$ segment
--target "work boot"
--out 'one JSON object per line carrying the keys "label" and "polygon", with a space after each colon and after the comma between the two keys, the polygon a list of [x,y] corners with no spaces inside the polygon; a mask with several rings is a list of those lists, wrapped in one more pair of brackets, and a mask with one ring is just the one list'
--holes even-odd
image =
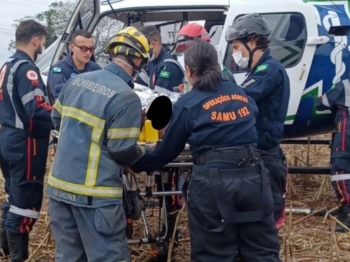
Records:
{"label": "work boot", "polygon": [[28,257],[28,247],[29,235],[27,234],[15,234],[7,232],[7,236],[10,253],[11,258],[11,262],[24,262]]}
{"label": "work boot", "polygon": [[6,257],[9,256],[9,251],[7,237],[6,232],[3,226],[3,222],[4,221],[0,220],[0,258]]}
{"label": "work boot", "polygon": [[[337,216],[337,219],[342,223],[349,228],[350,228],[350,206],[345,206],[343,205],[339,207],[339,212]],[[337,223],[335,230],[335,232],[342,233],[343,233],[347,232],[347,229],[346,229],[341,225]]]}

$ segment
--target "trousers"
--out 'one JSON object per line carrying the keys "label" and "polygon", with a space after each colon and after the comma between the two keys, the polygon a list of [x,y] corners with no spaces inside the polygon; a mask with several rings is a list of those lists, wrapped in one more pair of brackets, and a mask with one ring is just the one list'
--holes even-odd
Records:
{"label": "trousers", "polygon": [[49,141],[49,134],[47,138],[35,139],[29,136],[24,131],[2,126],[0,132],[0,165],[5,181],[5,191],[7,196],[6,200],[2,205],[2,218],[4,230],[7,232],[17,234],[28,234],[32,229],[39,216],[42,204],[44,180],[45,175]]}
{"label": "trousers", "polygon": [[331,161],[331,183],[333,188],[335,192],[339,203],[342,205],[350,206],[350,138],[350,122],[350,118],[341,116],[336,117],[337,129],[333,137]]}
{"label": "trousers", "polygon": [[285,218],[285,197],[287,190],[287,172],[286,159],[281,148],[279,146],[265,152],[260,154],[264,162],[265,167],[268,169],[271,183],[272,194],[274,202],[274,217],[276,224],[277,230],[284,224]]}
{"label": "trousers", "polygon": [[50,216],[50,225],[56,244],[56,253],[55,262],[102,262],[130,262],[131,259],[126,236],[126,218],[122,204],[97,208],[88,208],[76,206],[50,198],[49,212]]}
{"label": "trousers", "polygon": [[[240,166],[242,151],[229,150],[225,152],[217,152],[216,157],[211,156],[203,161],[197,161],[192,170],[187,189],[186,195],[191,243],[191,262],[208,262],[212,261],[229,262],[236,261],[239,255],[244,261],[279,262],[279,247],[278,235],[273,216],[273,201],[268,174],[261,161],[258,165],[250,166]],[[220,158],[224,160],[224,164],[220,162]]]}

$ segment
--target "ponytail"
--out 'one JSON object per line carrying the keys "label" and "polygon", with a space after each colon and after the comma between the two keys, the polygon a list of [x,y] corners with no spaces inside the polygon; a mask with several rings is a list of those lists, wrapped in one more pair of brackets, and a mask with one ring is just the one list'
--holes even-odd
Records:
{"label": "ponytail", "polygon": [[218,62],[218,57],[216,49],[211,44],[206,41],[196,39],[194,44],[191,45],[185,52],[185,56],[184,60],[185,64],[189,67],[190,71],[195,75],[198,80],[195,85],[198,89],[203,90],[214,90],[222,79],[222,76]]}
{"label": "ponytail", "polygon": [[222,74],[221,73],[218,69],[217,67],[213,67],[208,70],[204,71],[202,75],[199,77],[199,81],[198,86],[199,84],[199,89],[204,89],[202,90],[210,89],[215,90],[218,84],[222,78]]}

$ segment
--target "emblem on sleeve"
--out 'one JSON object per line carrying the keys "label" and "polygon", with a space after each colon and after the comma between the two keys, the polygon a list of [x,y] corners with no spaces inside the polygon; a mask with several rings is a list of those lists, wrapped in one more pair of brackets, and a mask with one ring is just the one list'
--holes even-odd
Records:
{"label": "emblem on sleeve", "polygon": [[268,64],[263,64],[259,66],[258,66],[255,72],[263,72],[267,70],[268,66]]}
{"label": "emblem on sleeve", "polygon": [[27,78],[32,81],[37,80],[38,80],[38,74],[33,70],[29,70],[26,74]]}
{"label": "emblem on sleeve", "polygon": [[161,70],[159,76],[159,77],[169,79],[170,77],[170,72],[169,71]]}

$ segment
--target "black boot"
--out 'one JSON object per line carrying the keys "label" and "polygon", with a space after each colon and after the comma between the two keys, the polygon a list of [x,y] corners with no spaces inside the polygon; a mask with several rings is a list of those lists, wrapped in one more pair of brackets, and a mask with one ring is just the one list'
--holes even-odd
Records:
{"label": "black boot", "polygon": [[[339,221],[349,228],[350,228],[350,206],[345,206],[343,205],[339,207],[339,212],[337,218]],[[335,232],[344,233],[348,231],[341,225],[337,223],[335,230]]]}
{"label": "black boot", "polygon": [[11,258],[11,262],[24,262],[28,257],[28,245],[29,235],[27,234],[15,234],[7,232],[7,236],[10,253]]}
{"label": "black boot", "polygon": [[6,232],[3,225],[3,221],[1,219],[0,221],[0,258],[6,257],[9,256],[9,251],[7,237]]}

